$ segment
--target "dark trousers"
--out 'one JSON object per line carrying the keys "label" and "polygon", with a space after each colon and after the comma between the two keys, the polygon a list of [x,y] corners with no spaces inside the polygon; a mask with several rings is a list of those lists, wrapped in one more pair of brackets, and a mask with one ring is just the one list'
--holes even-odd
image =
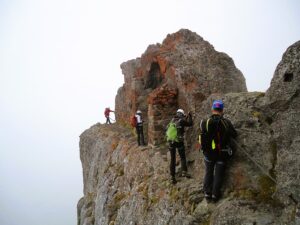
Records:
{"label": "dark trousers", "polygon": [[108,117],[106,117],[106,124],[111,124],[110,118]]}
{"label": "dark trousers", "polygon": [[170,173],[172,177],[175,177],[176,167],[176,149],[177,147],[178,151],[181,161],[181,165],[182,171],[188,172],[187,171],[187,167],[185,151],[185,147],[183,142],[175,142],[171,143],[170,141],[169,145],[169,149],[171,157],[170,168]]}
{"label": "dark trousers", "polygon": [[137,136],[137,141],[139,146],[141,145],[145,145],[144,138],[143,130],[143,126],[139,126],[139,124],[136,128]]}
{"label": "dark trousers", "polygon": [[204,161],[205,163],[205,167],[206,169],[204,179],[204,190],[206,193],[215,195],[217,198],[220,197],[220,190],[222,185],[225,169],[225,162],[220,160],[216,160],[214,161],[209,160],[205,157]]}

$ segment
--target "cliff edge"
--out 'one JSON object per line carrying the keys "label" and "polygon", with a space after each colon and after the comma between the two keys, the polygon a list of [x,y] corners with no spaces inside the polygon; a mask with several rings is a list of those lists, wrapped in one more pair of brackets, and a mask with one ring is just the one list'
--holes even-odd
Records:
{"label": "cliff edge", "polygon": [[[300,95],[300,40],[287,49],[276,69],[270,87],[266,93],[256,92],[247,92],[244,76],[235,66],[233,60],[226,54],[215,51],[213,46],[195,33],[183,29],[175,33],[168,35],[162,44],[150,45],[144,54],[139,58],[126,62],[121,65],[125,80],[116,97],[116,113],[117,123],[112,125],[96,124],[82,133],[80,137],[80,156],[83,168],[84,196],[78,203],[78,225],[189,225],[210,224],[214,225],[237,224],[253,225],[282,224],[300,224],[299,206],[300,196],[300,135]],[[197,141],[200,120],[209,115],[212,99],[223,98],[225,105],[225,115],[231,120],[238,131],[237,150],[235,157],[231,161],[227,170],[222,199],[217,203],[208,203],[204,198],[202,188],[204,169],[203,160]],[[186,131],[186,145],[188,169],[193,178],[180,178],[180,165],[177,166],[178,184],[169,185],[169,155],[164,139],[164,128],[179,107],[192,112],[196,123]],[[137,146],[134,134],[128,124],[130,116],[138,109],[142,110],[147,122],[145,129],[148,145],[141,147]]]}

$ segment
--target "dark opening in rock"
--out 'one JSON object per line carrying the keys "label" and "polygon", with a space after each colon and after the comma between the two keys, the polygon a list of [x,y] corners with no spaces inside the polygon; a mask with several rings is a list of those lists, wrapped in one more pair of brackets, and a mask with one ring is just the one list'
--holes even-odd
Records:
{"label": "dark opening in rock", "polygon": [[160,72],[160,68],[158,64],[159,63],[152,63],[151,66],[149,73],[147,77],[146,83],[145,85],[145,89],[152,88],[150,89],[155,89],[161,83],[163,78],[161,73]]}
{"label": "dark opening in rock", "polygon": [[285,73],[284,76],[284,82],[291,82],[293,79],[293,73]]}
{"label": "dark opening in rock", "polygon": [[266,117],[266,119],[265,119],[268,124],[271,125],[273,123],[273,119],[270,117]]}

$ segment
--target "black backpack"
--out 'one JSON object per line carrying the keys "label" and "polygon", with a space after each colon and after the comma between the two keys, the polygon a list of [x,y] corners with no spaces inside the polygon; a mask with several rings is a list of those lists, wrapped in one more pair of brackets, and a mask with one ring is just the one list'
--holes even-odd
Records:
{"label": "black backpack", "polygon": [[[202,139],[206,140],[202,144],[203,149],[207,151],[219,152],[220,153],[225,150],[229,148],[228,143],[230,137],[229,136],[229,126],[227,121],[222,117],[210,117],[210,118],[206,120],[204,125],[203,123],[202,128],[206,130],[203,133],[204,137]],[[205,128],[203,126],[205,125]]]}

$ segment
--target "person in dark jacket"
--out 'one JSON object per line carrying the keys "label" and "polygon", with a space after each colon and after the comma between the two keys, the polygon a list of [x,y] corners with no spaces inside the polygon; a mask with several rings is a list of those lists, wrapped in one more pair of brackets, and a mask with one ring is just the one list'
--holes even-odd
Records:
{"label": "person in dark jacket", "polygon": [[221,100],[214,100],[212,107],[212,115],[207,120],[202,120],[200,124],[201,134],[201,148],[203,152],[204,156],[205,170],[206,168],[204,179],[204,192],[206,200],[213,200],[215,203],[220,197],[220,191],[222,184],[227,160],[231,157],[233,152],[230,143],[230,139],[236,137],[237,133],[232,124],[231,121],[223,117],[223,111],[224,105]]}
{"label": "person in dark jacket", "polygon": [[136,119],[136,127],[137,137],[137,141],[139,146],[142,145],[144,146],[145,144],[144,140],[143,127],[143,122],[144,122],[142,118],[142,112],[139,110],[138,109],[135,115]]}
{"label": "person in dark jacket", "polygon": [[176,115],[172,120],[176,125],[177,131],[177,135],[178,141],[169,141],[169,149],[171,157],[170,168],[170,176],[171,174],[170,180],[172,184],[176,184],[177,182],[175,177],[176,167],[176,149],[177,147],[178,151],[181,161],[182,176],[185,177],[189,177],[188,173],[187,172],[187,167],[185,151],[184,140],[185,127],[189,127],[193,125],[193,121],[190,112],[186,117],[183,110],[182,109],[178,109]]}

